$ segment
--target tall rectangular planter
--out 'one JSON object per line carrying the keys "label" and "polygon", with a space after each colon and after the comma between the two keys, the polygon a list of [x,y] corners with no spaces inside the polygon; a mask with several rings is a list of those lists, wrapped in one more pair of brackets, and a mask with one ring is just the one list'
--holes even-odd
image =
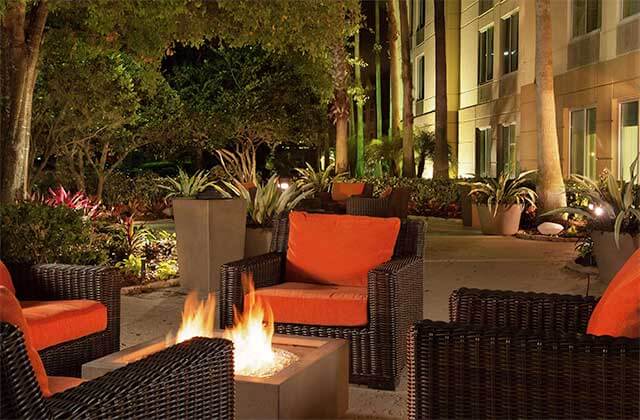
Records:
{"label": "tall rectangular planter", "polygon": [[246,229],[245,250],[244,257],[247,258],[265,254],[269,252],[272,239],[272,228],[254,227],[247,227]]}
{"label": "tall rectangular planter", "polygon": [[242,199],[214,199],[210,200],[177,198],[173,200],[173,209],[176,228],[178,257],[181,285],[186,288],[206,293],[219,291],[220,283],[220,266],[225,263],[242,259],[244,255],[246,220],[246,202]]}

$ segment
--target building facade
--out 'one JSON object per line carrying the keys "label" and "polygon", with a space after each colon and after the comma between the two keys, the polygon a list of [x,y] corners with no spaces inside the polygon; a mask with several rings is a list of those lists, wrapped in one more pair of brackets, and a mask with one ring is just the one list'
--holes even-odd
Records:
{"label": "building facade", "polygon": [[[452,171],[460,176],[493,176],[504,170],[513,171],[534,169],[537,165],[535,74],[535,0],[446,0],[448,120],[448,138],[457,167]],[[629,167],[640,149],[640,0],[551,0],[553,53],[558,139],[563,173],[567,177],[574,172],[594,178],[606,169],[623,178],[629,178]],[[415,125],[433,129],[435,112],[435,43],[433,17],[433,0],[413,0],[412,7]]]}

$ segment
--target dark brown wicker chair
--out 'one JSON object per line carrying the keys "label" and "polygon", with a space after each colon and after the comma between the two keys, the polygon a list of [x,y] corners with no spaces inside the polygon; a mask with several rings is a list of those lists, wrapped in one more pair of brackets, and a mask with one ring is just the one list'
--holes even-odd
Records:
{"label": "dark brown wicker chair", "polygon": [[346,214],[353,215],[380,217],[396,217],[404,219],[408,216],[408,210],[410,198],[410,191],[405,188],[394,188],[388,197],[377,198],[363,197],[351,197],[346,200]]}
{"label": "dark brown wicker chair", "polygon": [[640,413],[640,339],[601,337],[586,334],[586,325],[597,301],[593,297],[469,289],[459,289],[452,294],[450,300],[450,323],[424,320],[412,327],[408,340],[409,385],[408,389],[409,415],[411,419],[436,418],[637,418]]}
{"label": "dark brown wicker chair", "polygon": [[[395,389],[406,358],[406,334],[411,324],[421,318],[423,297],[422,292],[424,231],[423,221],[402,221],[392,260],[377,267],[368,273],[368,325],[364,327],[330,327],[310,325],[275,323],[276,333],[308,336],[340,338],[350,340],[350,379],[352,383],[365,384],[372,388]],[[283,214],[275,221],[271,253],[223,265],[221,271],[220,310],[222,327],[231,326],[233,322],[233,305],[242,308],[243,296],[241,273],[251,271],[256,288],[271,286],[283,282],[288,238],[288,214]]]}
{"label": "dark brown wicker chair", "polygon": [[60,418],[83,418],[92,419],[115,418],[201,418],[234,419],[233,345],[229,340],[217,339],[195,338],[164,350],[93,380],[47,398],[43,397],[27,356],[22,332],[9,323],[0,323],[0,418],[30,418],[37,419]]}
{"label": "dark brown wicker chair", "polygon": [[[332,192],[323,192],[319,194],[319,196],[321,202],[321,206],[324,211],[328,213],[341,214],[346,214],[346,201],[335,201],[332,197]],[[365,182],[364,190],[361,195],[351,196],[356,197],[371,198],[373,195],[373,185]]]}
{"label": "dark brown wicker chair", "polygon": [[87,299],[101,302],[107,309],[107,330],[47,348],[39,352],[48,374],[51,375],[80,377],[81,364],[120,350],[120,299],[121,277],[118,271],[112,268],[93,266],[79,266],[56,264],[45,264],[30,266],[9,266],[19,300],[54,300]]}

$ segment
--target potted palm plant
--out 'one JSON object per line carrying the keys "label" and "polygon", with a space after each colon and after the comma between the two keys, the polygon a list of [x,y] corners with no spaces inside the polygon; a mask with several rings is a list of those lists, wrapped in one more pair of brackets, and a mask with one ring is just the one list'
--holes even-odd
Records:
{"label": "potted palm plant", "polygon": [[272,236],[272,223],[275,216],[282,212],[292,210],[304,199],[311,195],[311,190],[303,191],[294,184],[285,189],[280,188],[278,184],[278,178],[275,174],[266,183],[256,185],[253,195],[240,181],[228,182],[223,182],[225,189],[219,186],[215,187],[223,196],[228,197],[239,196],[246,204],[246,233],[244,253],[245,258],[264,254],[269,252]]}
{"label": "potted palm plant", "polygon": [[328,200],[330,196],[329,192],[333,183],[343,181],[348,177],[348,172],[334,174],[334,164],[330,164],[323,170],[316,171],[308,162],[305,168],[294,168],[299,176],[296,182],[297,187],[302,191],[307,192],[309,197],[303,200],[304,203],[302,207],[307,208],[312,208],[316,209],[320,208],[323,200]]}
{"label": "potted palm plant", "polygon": [[599,278],[602,282],[609,283],[631,255],[640,247],[640,190],[638,186],[638,157],[630,167],[630,181],[617,181],[613,175],[607,172],[596,181],[580,175],[572,175],[574,189],[586,199],[572,207],[558,208],[544,215],[568,213],[581,216],[587,219],[587,226],[590,231],[593,244],[593,252],[599,271]]}
{"label": "potted palm plant", "polygon": [[242,259],[244,251],[246,205],[244,200],[201,194],[207,190],[213,189],[214,185],[210,172],[202,170],[191,176],[181,169],[175,178],[164,178],[158,187],[168,191],[167,198],[171,199],[176,229],[178,260],[180,268],[180,283],[184,287],[205,292],[216,292],[219,288],[219,270],[221,265],[228,262]]}
{"label": "potted palm plant", "polygon": [[530,180],[529,176],[537,171],[528,171],[522,173],[514,179],[509,179],[509,173],[505,172],[501,173],[497,179],[489,179],[485,181],[467,183],[471,188],[469,194],[477,204],[481,230],[483,234],[492,235],[513,235],[518,232],[521,214],[526,204],[535,205],[537,196],[534,190],[526,185]]}

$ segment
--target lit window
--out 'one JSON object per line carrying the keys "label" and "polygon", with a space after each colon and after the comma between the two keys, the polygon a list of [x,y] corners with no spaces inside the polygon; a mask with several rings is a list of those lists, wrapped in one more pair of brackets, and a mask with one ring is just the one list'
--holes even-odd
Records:
{"label": "lit window", "polygon": [[509,124],[511,125],[502,126],[502,148],[501,153],[502,157],[501,161],[504,173],[509,174],[509,177],[515,177],[518,171],[517,151],[516,134],[516,124]]}
{"label": "lit window", "polygon": [[640,13],[640,0],[623,0],[622,7],[622,17],[623,19],[627,17],[635,15]]}
{"label": "lit window", "polygon": [[518,19],[518,13],[516,13],[503,20],[502,25],[503,67],[503,73],[506,74],[518,70],[518,30],[519,26]]}
{"label": "lit window", "polygon": [[595,179],[597,175],[596,170],[596,109],[593,108],[577,110],[571,112],[571,135],[570,139],[571,145],[570,168],[571,173],[583,175],[592,179]]}
{"label": "lit window", "polygon": [[640,149],[640,129],[639,125],[640,115],[640,101],[634,101],[621,104],[621,119],[619,151],[619,160],[620,164],[619,171],[622,179],[626,180],[630,180],[630,167],[633,162],[638,156]]}
{"label": "lit window", "polygon": [[418,60],[417,71],[417,100],[424,100],[425,86],[424,75],[425,67],[425,63],[424,56],[420,56]]}
{"label": "lit window", "polygon": [[601,16],[601,0],[573,0],[573,36],[576,37],[589,33],[600,28]]}
{"label": "lit window", "polygon": [[492,154],[492,132],[491,128],[487,128],[483,129],[476,129],[476,176],[481,177],[488,177],[495,176],[492,170],[491,160]]}
{"label": "lit window", "polygon": [[478,52],[479,56],[478,61],[478,83],[480,84],[485,83],[493,79],[493,58],[494,54],[493,43],[493,27],[489,27],[479,33],[479,45]]}

